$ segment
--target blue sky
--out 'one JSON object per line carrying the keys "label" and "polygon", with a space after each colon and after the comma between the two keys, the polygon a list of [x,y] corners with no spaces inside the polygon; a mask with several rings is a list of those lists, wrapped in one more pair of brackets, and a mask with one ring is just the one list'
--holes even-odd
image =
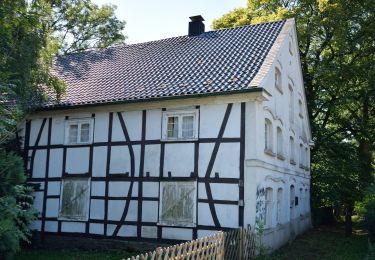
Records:
{"label": "blue sky", "polygon": [[246,0],[91,0],[99,5],[110,3],[117,6],[116,14],[119,19],[127,21],[124,33],[128,38],[125,42],[130,43],[137,43],[177,36],[186,35],[188,30],[189,16],[201,14],[205,19],[206,31],[211,29],[211,25],[213,20],[221,16],[234,8],[246,6]]}

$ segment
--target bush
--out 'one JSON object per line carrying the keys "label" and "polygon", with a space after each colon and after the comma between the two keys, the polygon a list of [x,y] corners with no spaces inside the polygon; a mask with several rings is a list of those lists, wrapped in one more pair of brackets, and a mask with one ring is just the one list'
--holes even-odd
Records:
{"label": "bush", "polygon": [[371,241],[375,242],[375,186],[373,185],[368,189],[364,198],[362,202],[358,203],[356,206],[356,211],[358,214],[360,218],[361,224],[368,230]]}
{"label": "bush", "polygon": [[30,233],[28,226],[35,218],[35,212],[32,207],[33,200],[32,193],[33,191],[31,187],[27,187],[24,183],[26,179],[23,168],[23,162],[21,158],[13,153],[7,153],[0,149],[0,259],[10,259],[20,248],[20,241],[28,241]]}

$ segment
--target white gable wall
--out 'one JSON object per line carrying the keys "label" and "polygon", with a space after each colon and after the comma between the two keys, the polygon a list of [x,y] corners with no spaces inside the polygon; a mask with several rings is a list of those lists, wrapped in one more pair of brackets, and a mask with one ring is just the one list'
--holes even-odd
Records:
{"label": "white gable wall", "polygon": [[[310,190],[309,143],[311,139],[301,70],[299,60],[296,33],[294,25],[284,32],[284,37],[279,45],[279,49],[274,54],[274,58],[268,71],[260,82],[259,86],[265,89],[268,93],[265,101],[261,100],[247,104],[245,174],[245,224],[254,225],[265,222],[266,214],[266,188],[272,188],[273,193],[272,200],[273,205],[272,209],[271,224],[265,227],[264,243],[274,248],[278,247],[297,234],[302,232],[311,225],[309,198]],[[272,153],[265,151],[265,119],[272,121]],[[282,130],[283,142],[283,157],[277,155],[277,126]],[[293,88],[294,100],[294,110],[293,121],[290,120],[289,110],[290,104],[289,86]],[[275,68],[280,69],[282,80],[281,91],[275,87]],[[293,184],[295,193],[298,198],[298,205],[291,208],[290,188]],[[279,188],[282,188],[282,194],[281,211],[277,213],[277,193]],[[294,158],[295,164],[291,163],[291,159],[289,140],[292,136],[294,140]],[[300,157],[300,145],[308,149],[304,159]],[[301,118],[298,103],[300,99],[302,103],[302,109]],[[289,41],[292,45],[292,55],[289,50]],[[300,189],[304,191],[300,197]],[[304,163],[306,167],[300,168]]]}

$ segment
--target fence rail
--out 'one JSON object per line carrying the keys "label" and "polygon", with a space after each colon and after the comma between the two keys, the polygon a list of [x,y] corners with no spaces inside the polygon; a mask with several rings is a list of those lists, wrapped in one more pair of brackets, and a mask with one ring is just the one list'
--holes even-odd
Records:
{"label": "fence rail", "polygon": [[213,235],[194,240],[168,247],[160,247],[147,253],[128,258],[128,260],[172,260],[209,259],[215,260],[234,259],[250,259],[255,256],[256,244],[254,231],[249,228],[242,228],[229,231],[230,232],[219,232]]}

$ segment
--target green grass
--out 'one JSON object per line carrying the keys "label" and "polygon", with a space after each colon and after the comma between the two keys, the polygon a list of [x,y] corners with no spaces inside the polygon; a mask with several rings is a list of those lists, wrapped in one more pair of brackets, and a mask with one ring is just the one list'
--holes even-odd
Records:
{"label": "green grass", "polygon": [[264,260],[289,260],[296,259],[311,260],[315,259],[322,260],[361,260],[365,258],[368,252],[368,237],[366,233],[360,230],[355,230],[354,234],[350,237],[345,237],[343,226],[336,226],[334,227],[324,227],[316,228],[297,238],[294,242],[283,247],[269,256],[258,258]]}
{"label": "green grass", "polygon": [[90,260],[118,260],[127,259],[135,254],[131,254],[124,252],[125,253],[117,252],[102,252],[104,251],[98,252],[94,251],[74,250],[57,250],[37,249],[32,250],[25,250],[18,254],[15,258],[17,260],[79,260]]}
{"label": "green grass", "polygon": [[[294,260],[298,259],[307,260],[363,260],[366,256],[368,252],[368,237],[366,233],[357,229],[351,237],[345,237],[343,226],[335,226],[333,227],[324,227],[316,228],[299,237],[292,243],[287,245],[268,256],[258,257],[259,260]],[[25,250],[17,255],[14,259],[21,260],[76,260],[89,260],[121,260],[137,254],[132,253],[112,251],[106,252],[100,251],[68,250],[56,250],[37,249],[33,250]]]}

